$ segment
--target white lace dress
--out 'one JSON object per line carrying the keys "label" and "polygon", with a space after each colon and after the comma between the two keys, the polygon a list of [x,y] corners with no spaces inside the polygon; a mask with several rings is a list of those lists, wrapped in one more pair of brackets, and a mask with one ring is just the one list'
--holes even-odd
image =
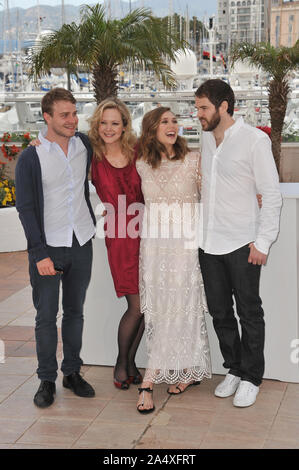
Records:
{"label": "white lace dress", "polygon": [[139,281],[141,309],[145,317],[145,328],[148,356],[148,364],[144,380],[156,383],[165,382],[171,384],[180,382],[186,383],[192,380],[200,380],[204,377],[211,377],[211,365],[209,347],[205,318],[207,307],[201,272],[198,259],[198,247],[194,233],[198,223],[199,206],[198,175],[197,171],[199,154],[194,152],[187,154],[184,161],[175,161],[163,160],[159,168],[153,170],[145,161],[137,160],[137,170],[141,177],[145,206],[139,262]]}

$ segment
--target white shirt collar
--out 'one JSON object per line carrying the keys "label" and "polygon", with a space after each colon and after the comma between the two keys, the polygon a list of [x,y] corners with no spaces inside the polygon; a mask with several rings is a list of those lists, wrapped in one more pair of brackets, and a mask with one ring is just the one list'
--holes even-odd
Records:
{"label": "white shirt collar", "polygon": [[[38,135],[38,139],[40,140],[41,144],[45,146],[45,147],[48,152],[51,150],[51,146],[54,144],[55,144],[59,145],[55,142],[52,142],[47,139],[46,137],[48,128],[46,127],[48,126],[44,126],[40,131]],[[72,136],[70,139],[70,142],[74,141],[76,138],[76,136]]]}
{"label": "white shirt collar", "polygon": [[[222,142],[234,134],[244,125],[244,121],[242,117],[238,117],[235,121],[233,125],[228,128],[224,131],[224,138]],[[212,140],[215,144],[216,146],[216,140],[212,130],[207,132],[205,132],[203,133],[209,135]],[[219,145],[218,149],[220,147]]]}

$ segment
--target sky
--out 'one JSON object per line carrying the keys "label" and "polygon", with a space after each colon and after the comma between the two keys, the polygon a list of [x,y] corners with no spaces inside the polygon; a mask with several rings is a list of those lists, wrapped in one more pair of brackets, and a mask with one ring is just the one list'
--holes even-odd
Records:
{"label": "sky", "polygon": [[[36,6],[38,2],[37,0],[9,0],[9,4],[10,8],[17,7],[28,8],[32,6]],[[64,0],[65,5],[70,4],[78,6],[84,4],[93,4],[97,2],[97,0]],[[61,5],[61,0],[39,0],[39,5],[48,5],[50,6]],[[188,4],[188,0],[180,0],[178,4]],[[216,12],[216,8],[217,0],[210,0],[208,4],[214,3]],[[6,0],[0,0],[0,5],[6,5]],[[206,3],[206,0],[198,0],[198,2],[202,4]],[[144,5],[147,6],[146,0],[142,0]],[[125,2],[129,3],[130,0],[122,0]],[[176,0],[174,0],[173,3],[175,6]],[[163,0],[163,2],[168,2],[168,0]],[[140,0],[140,7],[142,3]],[[101,3],[101,0],[98,1]]]}
{"label": "sky", "polygon": [[[36,6],[38,2],[37,0],[9,0],[9,4],[11,8],[16,7],[28,8],[34,6]],[[97,1],[96,0],[92,1],[76,0],[64,0],[64,3],[78,6],[84,4],[92,3],[96,3]],[[61,5],[61,0],[39,0],[39,4],[42,5],[47,5],[52,6]],[[5,4],[7,0],[0,0],[0,3]],[[101,3],[101,0],[98,2]],[[126,1],[128,0],[123,0]]]}
{"label": "sky", "polygon": [[[17,7],[28,8],[34,6],[36,6],[38,2],[37,0],[9,0],[9,4],[10,8]],[[39,0],[39,4],[42,5],[47,5],[52,6],[61,5],[61,0]],[[82,4],[89,4],[88,0],[86,2],[83,0],[64,0],[65,5],[66,4],[70,4],[78,6]],[[5,5],[6,4],[6,0],[0,0],[0,3]],[[89,2],[92,3],[96,3],[96,1],[92,1],[94,2]]]}

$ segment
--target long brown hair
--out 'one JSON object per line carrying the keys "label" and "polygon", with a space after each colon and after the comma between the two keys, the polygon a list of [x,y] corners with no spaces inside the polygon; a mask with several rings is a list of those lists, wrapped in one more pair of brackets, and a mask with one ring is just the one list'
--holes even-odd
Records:
{"label": "long brown hair", "polygon": [[[162,115],[166,112],[171,111],[171,109],[167,107],[158,107],[153,110],[145,114],[142,123],[142,129],[138,147],[139,157],[146,161],[152,168],[157,168],[160,166],[162,158],[162,154],[165,154],[167,158],[170,158],[165,146],[157,140],[157,130],[161,121]],[[184,138],[178,136],[174,146],[175,156],[170,160],[184,160],[186,154],[190,151]]]}
{"label": "long brown hair", "polygon": [[115,109],[119,111],[121,115],[124,127],[124,131],[121,138],[121,149],[123,153],[128,159],[130,162],[133,161],[135,154],[135,147],[137,139],[132,129],[132,125],[130,113],[126,105],[119,99],[112,97],[104,100],[98,105],[93,115],[89,120],[90,124],[90,130],[88,134],[93,148],[95,158],[102,161],[105,151],[105,144],[99,134],[99,125],[102,119],[104,111],[108,109]]}

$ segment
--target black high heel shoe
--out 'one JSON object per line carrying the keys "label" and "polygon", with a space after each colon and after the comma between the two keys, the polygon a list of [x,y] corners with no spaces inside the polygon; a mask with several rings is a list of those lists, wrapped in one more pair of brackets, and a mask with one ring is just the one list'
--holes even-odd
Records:
{"label": "black high heel shoe", "polygon": [[180,382],[176,388],[179,391],[177,392],[170,392],[168,387],[167,392],[170,395],[178,395],[183,393],[191,386],[195,386],[200,384],[202,382],[198,381],[194,381],[190,383],[182,390],[179,386],[180,384]]}
{"label": "black high heel shoe", "polygon": [[138,388],[138,391],[140,395],[142,392],[142,403],[137,406],[138,413],[139,412],[143,414],[147,414],[153,412],[155,409],[155,405],[153,405],[153,407],[148,409],[144,409],[142,410],[138,407],[144,406],[144,392],[151,393],[153,394],[153,389],[148,388],[150,387],[146,388]]}

